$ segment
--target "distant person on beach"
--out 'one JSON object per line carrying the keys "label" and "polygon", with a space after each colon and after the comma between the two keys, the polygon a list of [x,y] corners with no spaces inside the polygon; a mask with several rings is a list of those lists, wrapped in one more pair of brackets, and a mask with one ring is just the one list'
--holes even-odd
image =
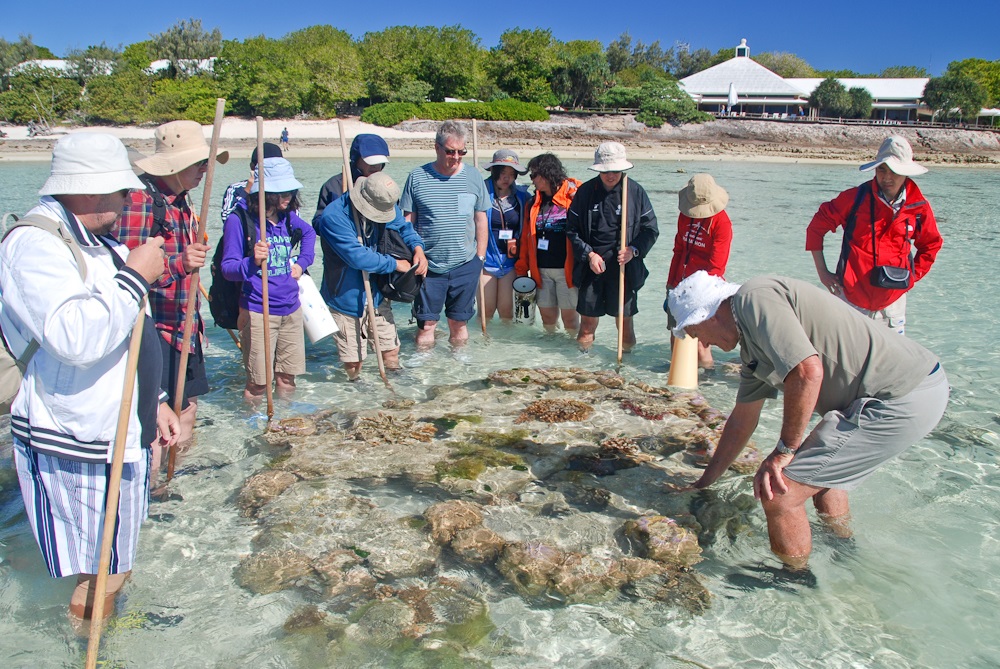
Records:
{"label": "distant person on beach", "polygon": [[[358,178],[370,176],[375,173],[382,170],[389,161],[389,147],[383,138],[375,134],[363,133],[354,137],[349,150],[349,163],[351,167],[352,176],[351,183],[356,182]],[[342,172],[329,178],[321,188],[312,222],[315,227],[325,209],[330,203],[340,198],[344,193],[344,176]]]}
{"label": "distant person on beach", "polygon": [[[864,314],[900,334],[905,334],[906,293],[929,272],[943,243],[930,204],[910,177],[926,173],[927,169],[913,161],[912,148],[905,138],[891,135],[882,144],[874,161],[861,165],[862,172],[875,168],[875,177],[869,182],[843,192],[834,199],[822,205],[809,224],[806,233],[806,251],[811,251],[820,281],[832,293],[840,297]],[[835,274],[828,270],[823,248],[824,237],[839,227],[845,228],[846,243],[842,242],[839,260]]]}
{"label": "distant person on beach", "polygon": [[528,198],[527,188],[516,183],[517,176],[525,174],[528,170],[520,164],[517,153],[508,149],[500,149],[493,154],[492,161],[483,168],[491,173],[484,182],[490,195],[492,208],[489,214],[490,229],[483,272],[480,280],[483,286],[484,309],[487,321],[493,318],[494,311],[498,312],[502,321],[512,322],[514,317],[513,284],[516,275],[514,271],[525,213],[525,204]]}
{"label": "distant person on beach", "polygon": [[[708,174],[697,174],[690,179],[686,187],[679,192],[679,212],[673,254],[666,285],[668,295],[681,281],[697,271],[703,270],[714,276],[724,278],[732,240],[732,224],[725,210],[729,199],[728,193]],[[712,368],[714,364],[710,346],[698,342],[698,366],[702,368]],[[675,320],[667,309],[668,330],[675,327]],[[668,308],[670,302],[665,300],[664,307]],[[671,337],[671,348],[675,343]]]}
{"label": "distant person on beach", "polygon": [[622,186],[624,173],[634,165],[626,159],[626,148],[618,142],[604,142],[595,150],[595,162],[589,169],[598,172],[598,176],[580,186],[568,211],[567,233],[574,250],[574,265],[573,284],[580,290],[577,310],[582,318],[577,340],[583,351],[591,348],[601,315],[617,316],[619,309],[619,266],[625,265],[625,292],[623,322],[623,350],[630,351],[636,342],[632,317],[638,312],[637,295],[649,273],[643,261],[659,235],[655,213],[645,190],[633,180],[628,179],[626,246],[621,250]]}
{"label": "distant person on beach", "polygon": [[[264,158],[257,171],[263,168],[265,209],[265,239],[260,239],[260,226],[259,185],[260,179],[255,175],[247,204],[238,206],[224,223],[222,273],[227,280],[243,282],[238,323],[246,378],[244,399],[253,404],[259,403],[266,391],[267,374],[264,338],[262,263],[267,260],[269,341],[275,388],[277,395],[287,397],[295,390],[295,377],[306,372],[303,317],[299,296],[298,280],[314,261],[316,231],[297,214],[300,204],[298,193],[303,185],[295,178],[292,166],[285,158]],[[245,255],[245,233],[249,229],[254,243],[252,255]]]}
{"label": "distant person on beach", "polygon": [[[811,498],[821,520],[838,536],[850,537],[848,493],[882,465],[928,434],[940,420],[948,402],[949,384],[937,357],[921,346],[862,316],[845,302],[806,282],[775,276],[760,276],[738,286],[700,270],[680,283],[669,296],[669,306],[676,319],[675,336],[688,334],[730,352],[740,345],[741,379],[734,409],[727,420],[713,457],[693,488],[705,488],[722,476],[740,453],[756,429],[765,399],[783,394],[783,415],[778,444],[761,464],[754,478],[754,492],[765,512],[772,551],[792,570],[805,568],[811,549],[811,530],[804,503]],[[806,434],[813,412],[821,416],[817,426]]]}
{"label": "distant person on beach", "polygon": [[574,269],[573,247],[567,236],[567,220],[568,210],[581,181],[568,176],[561,161],[552,153],[545,153],[534,157],[527,165],[535,191],[526,208],[527,214],[521,240],[516,270],[518,276],[530,276],[536,283],[536,303],[546,332],[555,332],[561,315],[563,326],[566,332],[575,335],[579,327],[579,315],[576,310],[579,296],[573,281]]}
{"label": "distant person on beach", "polygon": [[[358,379],[370,344],[371,332],[362,272],[367,271],[371,275],[410,270],[410,262],[376,251],[380,240],[387,230],[396,230],[414,255],[415,275],[426,276],[427,264],[421,239],[396,205],[401,193],[398,184],[385,172],[375,172],[370,176],[357,178],[351,191],[328,205],[315,225],[324,245],[324,280],[321,293],[332,314],[339,330],[334,336],[340,359],[350,380]],[[399,341],[390,303],[384,299],[377,282],[369,279],[375,315],[374,327],[385,368],[389,370],[399,369]],[[356,211],[362,230],[360,242],[354,217]]]}
{"label": "distant person on beach", "polygon": [[436,160],[415,169],[408,176],[400,201],[400,207],[423,241],[429,269],[413,307],[418,326],[416,342],[418,348],[425,349],[434,346],[436,326],[443,308],[448,321],[450,343],[458,346],[468,340],[467,321],[474,316],[479,278],[483,268],[488,241],[490,200],[485,184],[474,169],[468,169],[462,161],[467,152],[465,126],[455,121],[445,121],[438,129],[435,139]]}
{"label": "distant person on beach", "polygon": [[280,147],[283,152],[288,151],[289,147],[289,134],[286,126],[282,131],[280,137]]}
{"label": "distant person on beach", "polygon": [[[0,326],[13,355],[23,356],[30,342],[39,346],[27,365],[10,416],[14,460],[28,520],[51,577],[78,576],[69,604],[71,620],[77,628],[92,617],[103,530],[106,497],[126,373],[131,332],[151,284],[163,273],[163,239],[152,238],[130,252],[112,234],[130,190],[144,187],[133,172],[123,143],[111,135],[83,132],[62,136],[54,146],[49,177],[39,192],[41,200],[27,215],[56,223],[72,240],[71,246],[51,232],[27,225],[12,229],[0,247]],[[140,525],[148,514],[150,446],[165,447],[174,444],[181,429],[171,407],[161,402],[161,355],[153,322],[144,321],[133,401],[128,419],[116,530],[104,605],[105,618],[114,613],[114,599],[130,575],[135,559]]]}
{"label": "distant person on beach", "polygon": [[[258,160],[258,152],[256,146],[251,153],[250,162],[250,171],[248,178],[229,185],[224,193],[221,210],[221,216],[223,225],[236,208],[241,205],[245,208],[248,200],[248,190],[253,186]],[[263,142],[263,148],[264,158],[282,157],[283,154],[279,146],[269,142]]]}
{"label": "distant person on beach", "polygon": [[[152,177],[150,182],[165,200],[164,222],[159,224],[155,221],[153,196],[146,189],[133,189],[126,199],[119,230],[120,240],[132,249],[141,246],[149,237],[162,237],[164,241],[164,275],[152,285],[150,293],[152,316],[160,335],[163,358],[163,386],[169,394],[169,404],[173,406],[181,354],[188,297],[193,272],[205,266],[209,246],[195,238],[197,225],[187,194],[199,185],[207,169],[210,148],[199,123],[183,120],[166,123],[155,129],[155,154],[135,160],[136,167]],[[197,397],[209,391],[202,341],[204,326],[199,313],[200,296],[196,296],[194,304],[194,331],[187,361],[181,419],[181,445],[192,437],[197,410]],[[217,153],[218,163],[228,162],[228,150]]]}

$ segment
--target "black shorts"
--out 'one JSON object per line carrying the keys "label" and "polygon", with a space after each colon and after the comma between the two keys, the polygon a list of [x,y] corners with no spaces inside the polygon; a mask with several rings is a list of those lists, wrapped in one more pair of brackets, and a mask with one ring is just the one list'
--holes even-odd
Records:
{"label": "black shorts", "polygon": [[[195,351],[188,356],[187,360],[184,393],[184,399],[182,410],[187,408],[190,398],[199,396],[207,393],[209,389],[200,338],[195,333]],[[169,396],[168,400],[170,407],[174,408],[176,386],[181,353],[161,336],[159,336],[163,358],[163,363],[161,381],[161,388],[166,390]]]}
{"label": "black shorts", "polygon": [[[577,312],[584,317],[618,316],[618,300],[619,272],[617,266],[609,266],[607,271],[600,275],[595,275],[588,271],[584,274],[583,283],[579,288],[579,295],[577,307]],[[626,281],[624,300],[624,317],[632,317],[638,312],[637,305],[637,291],[631,289]]]}

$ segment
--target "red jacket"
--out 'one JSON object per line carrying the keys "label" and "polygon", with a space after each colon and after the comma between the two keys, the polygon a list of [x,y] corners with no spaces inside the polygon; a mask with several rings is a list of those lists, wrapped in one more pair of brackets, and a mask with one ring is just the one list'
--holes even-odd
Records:
{"label": "red jacket", "polygon": [[704,270],[712,275],[723,277],[729,257],[732,238],[732,223],[725,210],[710,218],[693,219],[683,214],[678,215],[677,232],[674,242],[674,250],[667,281],[667,288],[676,287],[681,281],[697,271]]}
{"label": "red jacket", "polygon": [[875,225],[878,265],[909,267],[911,250],[915,247],[910,288],[929,271],[943,242],[930,206],[915,183],[910,178],[905,181],[905,201],[898,214],[878,196],[877,180],[873,179],[866,184],[844,191],[833,200],[823,204],[808,226],[806,234],[806,251],[823,250],[823,236],[843,226],[854,204],[859,188],[867,188],[872,191],[862,201],[858,209],[847,262],[841,280],[845,296],[850,303],[864,309],[879,310],[893,303],[908,290],[886,289],[873,286],[869,277],[875,264],[872,239],[872,201],[874,201]]}
{"label": "red jacket", "polygon": [[[540,211],[542,198],[540,194],[536,191],[526,205],[527,219],[522,228],[517,260],[515,270],[518,277],[530,275],[540,285],[541,277],[537,262],[537,238],[536,223]],[[567,177],[552,198],[553,203],[568,210],[578,187],[581,182],[575,178]],[[564,269],[567,285],[573,287],[572,279],[574,263],[572,246],[567,235],[567,250],[566,263]]]}

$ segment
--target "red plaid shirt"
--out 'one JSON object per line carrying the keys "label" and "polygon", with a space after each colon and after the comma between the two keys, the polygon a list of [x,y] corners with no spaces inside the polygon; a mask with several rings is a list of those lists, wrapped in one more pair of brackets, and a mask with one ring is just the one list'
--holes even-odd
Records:
{"label": "red plaid shirt", "polygon": [[[153,182],[164,196],[167,204],[163,229],[153,230],[154,224],[152,198],[145,190],[132,190],[127,198],[119,224],[118,239],[130,248],[143,244],[150,235],[164,238],[165,272],[162,278],[152,285],[149,295],[152,314],[156,327],[164,338],[177,350],[181,350],[186,309],[192,279],[183,266],[183,250],[194,241],[196,219],[189,205],[187,192],[176,196],[162,179],[155,178]],[[201,333],[203,327],[198,310],[201,296],[195,301],[195,321],[197,332]],[[189,351],[194,352],[194,338]]]}

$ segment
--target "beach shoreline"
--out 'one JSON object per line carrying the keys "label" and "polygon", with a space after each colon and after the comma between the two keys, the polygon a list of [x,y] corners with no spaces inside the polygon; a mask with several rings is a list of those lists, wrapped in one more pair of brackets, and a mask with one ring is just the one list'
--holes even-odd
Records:
{"label": "beach shoreline", "polygon": [[[814,124],[806,122],[773,122],[738,119],[723,119],[708,123],[650,129],[628,116],[591,116],[561,115],[544,122],[477,122],[482,165],[497,148],[513,148],[525,158],[550,151],[564,158],[590,159],[597,144],[611,139],[625,144],[632,159],[672,162],[711,161],[821,164],[854,163],[870,160],[882,139],[891,134],[899,134],[911,141],[917,161],[935,166],[1000,167],[1000,132],[959,129],[925,128],[908,126]],[[154,150],[153,126],[60,126],[47,135],[28,138],[26,126],[2,126],[8,137],[0,141],[0,162],[49,161],[53,143],[64,133],[84,131],[105,132],[119,137],[126,145],[148,154]],[[277,143],[282,130],[287,127],[290,137],[289,158],[341,158],[337,120],[265,120],[264,125],[265,140]],[[341,119],[347,139],[365,131],[385,137],[394,157],[433,157],[433,136],[438,123],[433,121],[408,121],[391,128],[372,126],[354,118]],[[256,128],[254,120],[230,117],[223,122],[219,148],[248,156],[255,144]],[[205,126],[206,136],[210,136],[211,126]]]}

